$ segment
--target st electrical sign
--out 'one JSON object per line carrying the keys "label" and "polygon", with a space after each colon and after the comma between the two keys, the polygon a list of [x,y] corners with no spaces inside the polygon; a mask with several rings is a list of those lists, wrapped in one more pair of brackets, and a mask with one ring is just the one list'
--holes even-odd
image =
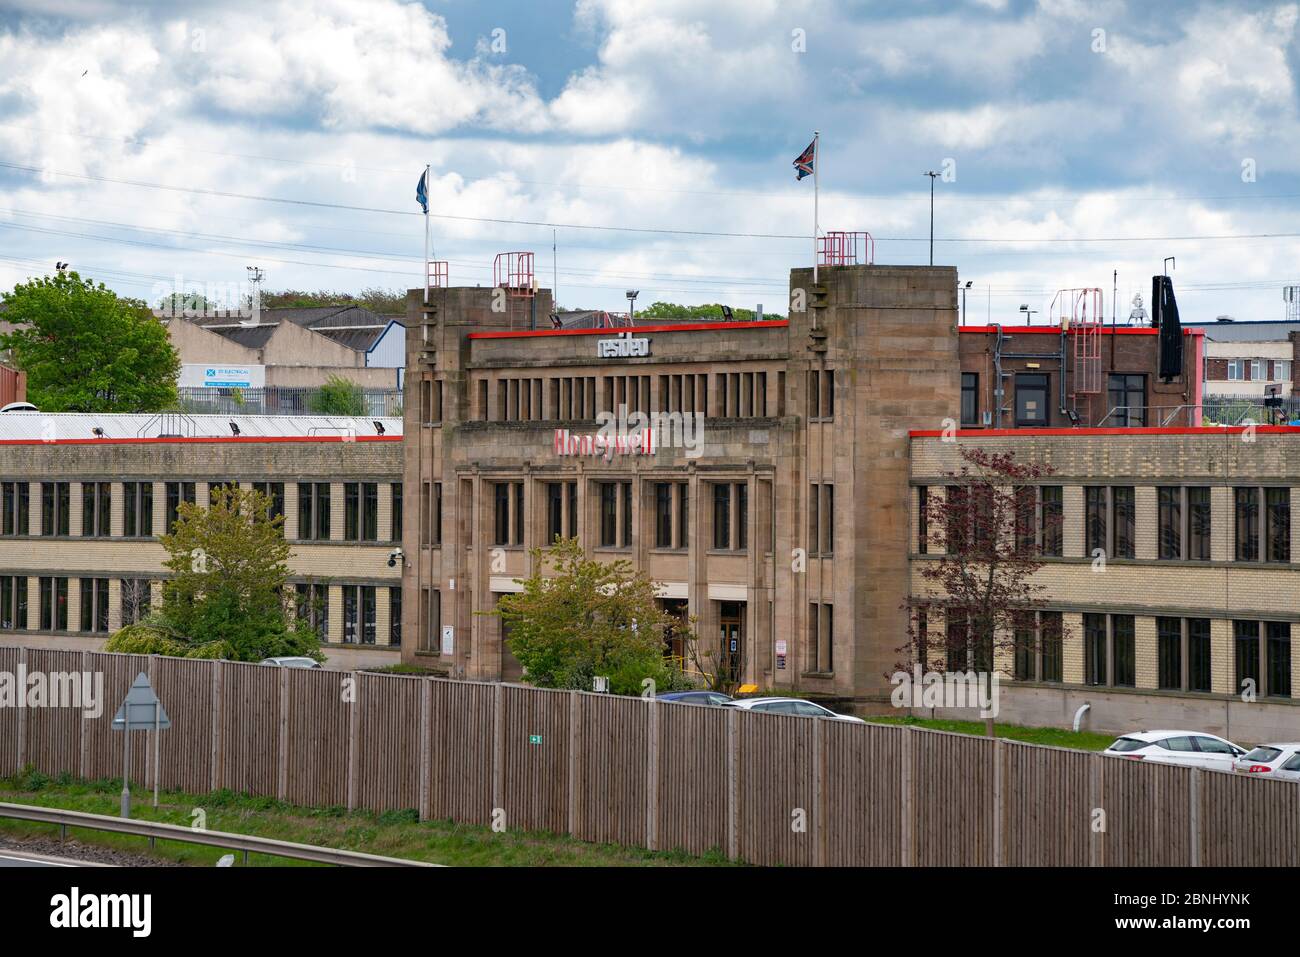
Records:
{"label": "st electrical sign", "polygon": [[603,359],[641,357],[648,357],[650,353],[650,340],[646,337],[633,338],[629,332],[612,339],[602,339],[597,341],[597,357]]}

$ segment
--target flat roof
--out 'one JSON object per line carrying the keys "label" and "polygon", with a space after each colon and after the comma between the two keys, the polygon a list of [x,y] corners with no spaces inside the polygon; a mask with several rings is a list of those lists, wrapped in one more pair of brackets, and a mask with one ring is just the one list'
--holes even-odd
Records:
{"label": "flat roof", "polygon": [[[1039,326],[1001,326],[1003,334],[1045,334],[1060,335],[1060,326],[1046,324]],[[1096,330],[1101,334],[1130,335],[1159,335],[1160,329],[1148,327],[1130,327],[1118,326],[1114,327],[1103,325]],[[996,333],[1000,327],[996,325],[967,325],[958,327],[959,332],[990,334]],[[1200,336],[1205,334],[1204,329],[1183,324],[1182,331],[1184,335]]]}
{"label": "flat roof", "polygon": [[[372,440],[400,441],[403,429],[402,418],[311,415],[189,415],[182,413],[162,413],[169,422],[163,423],[158,414],[79,413],[48,413],[27,411],[0,413],[0,444],[87,444],[113,442],[315,441]],[[177,435],[160,435],[164,423]],[[239,428],[239,436],[233,434],[232,423]],[[102,437],[92,432],[96,428],[102,429]]]}
{"label": "flat roof", "polygon": [[[1047,428],[1027,427],[1012,429],[958,429],[955,433],[937,429],[909,430],[909,437],[916,438],[950,435],[967,438],[982,437],[1018,437],[1029,438],[1047,436],[1106,436],[1129,435],[1151,436],[1156,435],[1202,435],[1241,434],[1252,426],[1235,426],[1095,428],[1091,427],[1069,428]],[[1253,428],[1256,434],[1300,434],[1300,426],[1256,424]]]}
{"label": "flat roof", "polygon": [[492,339],[554,336],[595,335],[615,336],[628,333],[667,332],[687,332],[741,329],[788,328],[789,320],[715,321],[653,325],[641,325],[607,328],[544,329],[513,331],[490,331],[469,333],[468,339]]}

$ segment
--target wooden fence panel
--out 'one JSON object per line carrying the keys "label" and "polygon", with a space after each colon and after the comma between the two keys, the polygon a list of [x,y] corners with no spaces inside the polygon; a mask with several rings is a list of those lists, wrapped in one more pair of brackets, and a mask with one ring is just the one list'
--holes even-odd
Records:
{"label": "wooden fence panel", "polygon": [[915,846],[915,863],[920,866],[992,866],[994,862],[994,739],[917,729],[912,731],[914,754],[914,796],[913,839]]}
{"label": "wooden fence panel", "polygon": [[658,701],[658,751],[656,847],[661,850],[680,849],[697,855],[712,851],[726,853],[727,844],[728,802],[727,709]]}
{"label": "wooden fence panel", "polygon": [[357,806],[377,811],[419,808],[420,743],[420,704],[424,680],[416,677],[357,673],[357,705],[360,709],[356,748]]}
{"label": "wooden fence panel", "polygon": [[1013,866],[1089,866],[1089,843],[1092,839],[1092,800],[1090,796],[1090,767],[1098,758],[1090,753],[1006,741],[1003,746],[1004,774],[1001,792],[1004,805],[1003,840],[1006,851],[1003,863]]}
{"label": "wooden fence panel", "polygon": [[221,666],[219,730],[220,751],[216,787],[254,795],[275,797],[278,793],[278,772],[281,755],[280,740],[280,668],[235,662],[223,662]]}
{"label": "wooden fence panel", "polygon": [[569,696],[567,692],[536,689],[501,684],[502,705],[500,735],[501,748],[499,806],[505,810],[506,827],[564,833],[568,832],[568,764],[570,745]]}
{"label": "wooden fence panel", "polygon": [[431,678],[429,718],[429,815],[435,819],[482,825],[490,822],[492,808],[494,720],[494,685]]}
{"label": "wooden fence panel", "polygon": [[[22,720],[16,698],[9,707],[0,707],[0,775],[8,775],[16,773],[22,769],[19,755],[19,732]],[[23,660],[24,650],[14,647],[0,647],[0,674],[9,675],[14,683],[13,692],[16,696],[21,693],[22,689],[18,682],[19,676],[19,663]]]}
{"label": "wooden fence panel", "polygon": [[[30,707],[25,709],[25,763],[44,773],[53,775],[69,773],[75,776],[81,773],[82,724],[91,721],[81,708]],[[75,675],[79,685],[85,666],[83,652],[41,649],[27,649],[26,672],[29,677],[38,673],[47,684],[58,675]],[[103,712],[94,722],[108,728],[120,698],[113,700],[111,681],[105,676]],[[116,774],[121,775],[121,737],[116,739],[119,759]],[[143,777],[143,761],[138,766]],[[138,741],[133,739],[133,749]],[[124,664],[123,670],[131,666]]]}
{"label": "wooden fence panel", "polygon": [[1265,780],[1223,772],[1203,771],[1199,779],[1201,809],[1199,827],[1202,866],[1222,867],[1255,866],[1300,867],[1300,784],[1291,781]]}
{"label": "wooden fence panel", "polygon": [[574,779],[572,799],[575,803],[573,836],[586,841],[631,845],[646,844],[648,823],[648,795],[649,711],[654,706],[650,700],[579,692],[575,697],[577,718],[574,736]]}
{"label": "wooden fence panel", "polygon": [[1106,866],[1185,866],[1191,864],[1191,842],[1189,794],[1193,769],[1144,761],[1098,757],[1101,773],[1101,809],[1105,815],[1105,830],[1097,863]]}
{"label": "wooden fence panel", "polygon": [[903,734],[899,729],[881,725],[862,726],[844,722],[830,721],[826,723],[825,818],[826,863],[835,866],[893,866],[901,864],[905,810],[901,803],[901,778],[903,771]]}
{"label": "wooden fence panel", "polygon": [[161,782],[162,788],[179,788],[191,793],[205,793],[210,790],[212,773],[212,745],[213,671],[223,666],[218,661],[167,658],[155,656],[147,660],[152,672],[151,683],[171,722],[171,727],[159,735]]}
{"label": "wooden fence panel", "polygon": [[284,795],[286,801],[318,807],[342,807],[348,804],[348,772],[351,711],[354,706],[344,699],[344,680],[353,677],[351,673],[311,669],[287,669],[287,715]]}
{"label": "wooden fence panel", "polygon": [[[106,653],[85,653],[83,666],[92,672],[103,676],[103,707],[99,718],[85,718],[82,731],[85,739],[84,753],[85,757],[79,773],[89,779],[120,778],[123,770],[123,732],[111,731],[111,722],[139,673],[148,673],[150,656]],[[151,786],[152,748],[152,733],[131,732],[131,778],[134,787]],[[163,702],[170,718],[176,718]],[[160,739],[171,731],[160,734]]]}
{"label": "wooden fence panel", "polygon": [[737,756],[736,821],[739,858],[754,864],[811,865],[815,863],[817,830],[825,825],[815,805],[813,740],[820,718],[754,713],[742,710],[737,713]]}

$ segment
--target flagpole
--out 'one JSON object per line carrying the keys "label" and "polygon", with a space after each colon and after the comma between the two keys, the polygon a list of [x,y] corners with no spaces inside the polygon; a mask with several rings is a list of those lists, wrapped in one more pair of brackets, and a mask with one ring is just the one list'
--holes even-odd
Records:
{"label": "flagpole", "polygon": [[429,304],[429,257],[430,235],[429,216],[427,206],[427,189],[428,191],[430,165],[427,163],[424,178],[426,194],[426,207],[424,211],[424,262],[423,266],[424,284],[424,304]]}
{"label": "flagpole", "polygon": [[818,284],[818,228],[819,206],[819,173],[820,169],[819,140],[819,131],[815,131],[813,145],[814,207],[814,225],[812,245],[814,269],[814,285]]}

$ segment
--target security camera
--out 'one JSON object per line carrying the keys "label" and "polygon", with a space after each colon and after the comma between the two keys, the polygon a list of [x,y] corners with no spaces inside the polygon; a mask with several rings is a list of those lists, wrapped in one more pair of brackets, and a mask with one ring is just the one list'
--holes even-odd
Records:
{"label": "security camera", "polygon": [[402,548],[398,547],[392,550],[389,554],[387,563],[389,568],[396,567],[403,556]]}

